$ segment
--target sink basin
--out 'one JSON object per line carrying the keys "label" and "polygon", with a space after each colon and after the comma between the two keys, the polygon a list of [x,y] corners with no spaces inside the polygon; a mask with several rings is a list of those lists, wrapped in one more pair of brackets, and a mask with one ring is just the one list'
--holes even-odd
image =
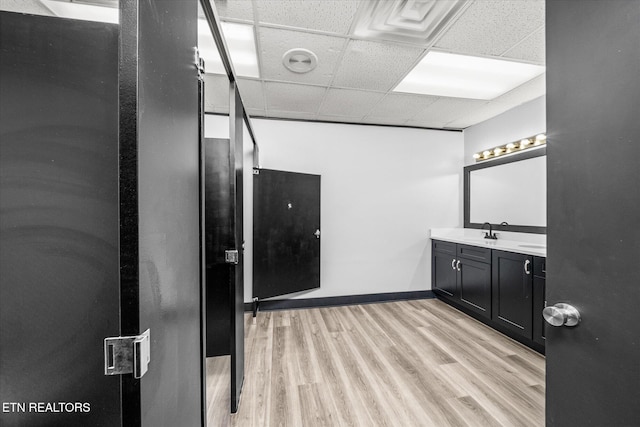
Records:
{"label": "sink basin", "polygon": [[517,246],[520,246],[518,247],[531,248],[542,249],[546,249],[546,246],[544,245],[526,244],[522,244]]}

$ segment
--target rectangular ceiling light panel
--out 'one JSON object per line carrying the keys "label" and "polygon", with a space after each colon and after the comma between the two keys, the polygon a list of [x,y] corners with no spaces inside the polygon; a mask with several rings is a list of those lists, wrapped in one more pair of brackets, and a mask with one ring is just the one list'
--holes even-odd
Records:
{"label": "rectangular ceiling light panel", "polygon": [[546,67],[510,61],[430,51],[398,85],[393,91],[449,97],[489,100],[493,99],[544,73]]}
{"label": "rectangular ceiling light panel", "polygon": [[465,0],[372,0],[362,4],[357,17],[353,33],[356,37],[406,42],[429,46],[449,23],[471,3]]}
{"label": "rectangular ceiling light panel", "polygon": [[[239,76],[248,77],[259,78],[259,71],[255,39],[254,30],[252,25],[223,22],[221,24],[223,34],[231,59],[235,71]],[[201,57],[205,62],[205,71],[208,73],[219,74],[226,74],[216,45],[207,22],[205,19],[198,19],[198,47]]]}

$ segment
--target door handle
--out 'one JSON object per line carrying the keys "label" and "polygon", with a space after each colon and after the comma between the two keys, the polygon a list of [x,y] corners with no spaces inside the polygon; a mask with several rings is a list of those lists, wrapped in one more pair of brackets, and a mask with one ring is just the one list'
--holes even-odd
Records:
{"label": "door handle", "polygon": [[451,266],[452,270],[455,270],[456,269],[455,265],[456,261],[456,259],[452,259]]}
{"label": "door handle", "polygon": [[530,275],[531,273],[530,269],[529,271],[530,260],[526,259],[524,263],[524,270],[525,274]]}
{"label": "door handle", "polygon": [[568,304],[562,303],[558,303],[554,305],[543,308],[543,316],[546,322],[555,327],[564,326],[569,326],[569,327],[578,325],[581,320],[579,311],[574,307]]}
{"label": "door handle", "polygon": [[319,229],[318,229],[314,232],[314,236],[318,239],[320,239],[320,234],[321,234]]}
{"label": "door handle", "polygon": [[460,266],[461,261],[459,260],[457,260],[456,265],[456,267],[457,271],[461,271]]}

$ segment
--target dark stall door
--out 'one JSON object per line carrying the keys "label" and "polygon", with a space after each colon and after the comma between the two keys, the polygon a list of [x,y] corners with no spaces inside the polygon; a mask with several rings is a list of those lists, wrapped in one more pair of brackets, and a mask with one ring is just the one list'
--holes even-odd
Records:
{"label": "dark stall door", "polygon": [[312,289],[320,287],[320,175],[305,174],[264,169],[259,169],[254,172],[254,231],[253,297],[260,299]]}
{"label": "dark stall door", "polygon": [[119,335],[118,190],[118,29],[117,25],[0,12],[0,400],[3,404],[14,403],[0,412],[0,426],[117,426],[121,424],[120,377],[104,375],[103,339]]}
{"label": "dark stall door", "polygon": [[548,248],[546,271],[546,297],[548,307],[561,302],[574,306],[583,318],[578,326],[546,327],[546,402],[547,426],[640,426],[640,275],[638,265],[640,257],[640,120],[640,87],[638,80],[640,65],[640,1],[578,1],[546,1],[547,95]]}

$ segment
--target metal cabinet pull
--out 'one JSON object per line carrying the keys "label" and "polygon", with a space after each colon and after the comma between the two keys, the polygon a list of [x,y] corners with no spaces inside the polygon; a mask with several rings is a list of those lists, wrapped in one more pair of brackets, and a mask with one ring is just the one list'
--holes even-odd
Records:
{"label": "metal cabinet pull", "polygon": [[525,274],[530,275],[531,273],[530,269],[529,271],[530,260],[526,259],[524,263],[524,270]]}
{"label": "metal cabinet pull", "polygon": [[461,261],[459,259],[456,264],[456,267],[457,271],[461,271],[460,266]]}
{"label": "metal cabinet pull", "polygon": [[456,259],[452,259],[451,267],[454,271],[455,269],[455,267]]}

